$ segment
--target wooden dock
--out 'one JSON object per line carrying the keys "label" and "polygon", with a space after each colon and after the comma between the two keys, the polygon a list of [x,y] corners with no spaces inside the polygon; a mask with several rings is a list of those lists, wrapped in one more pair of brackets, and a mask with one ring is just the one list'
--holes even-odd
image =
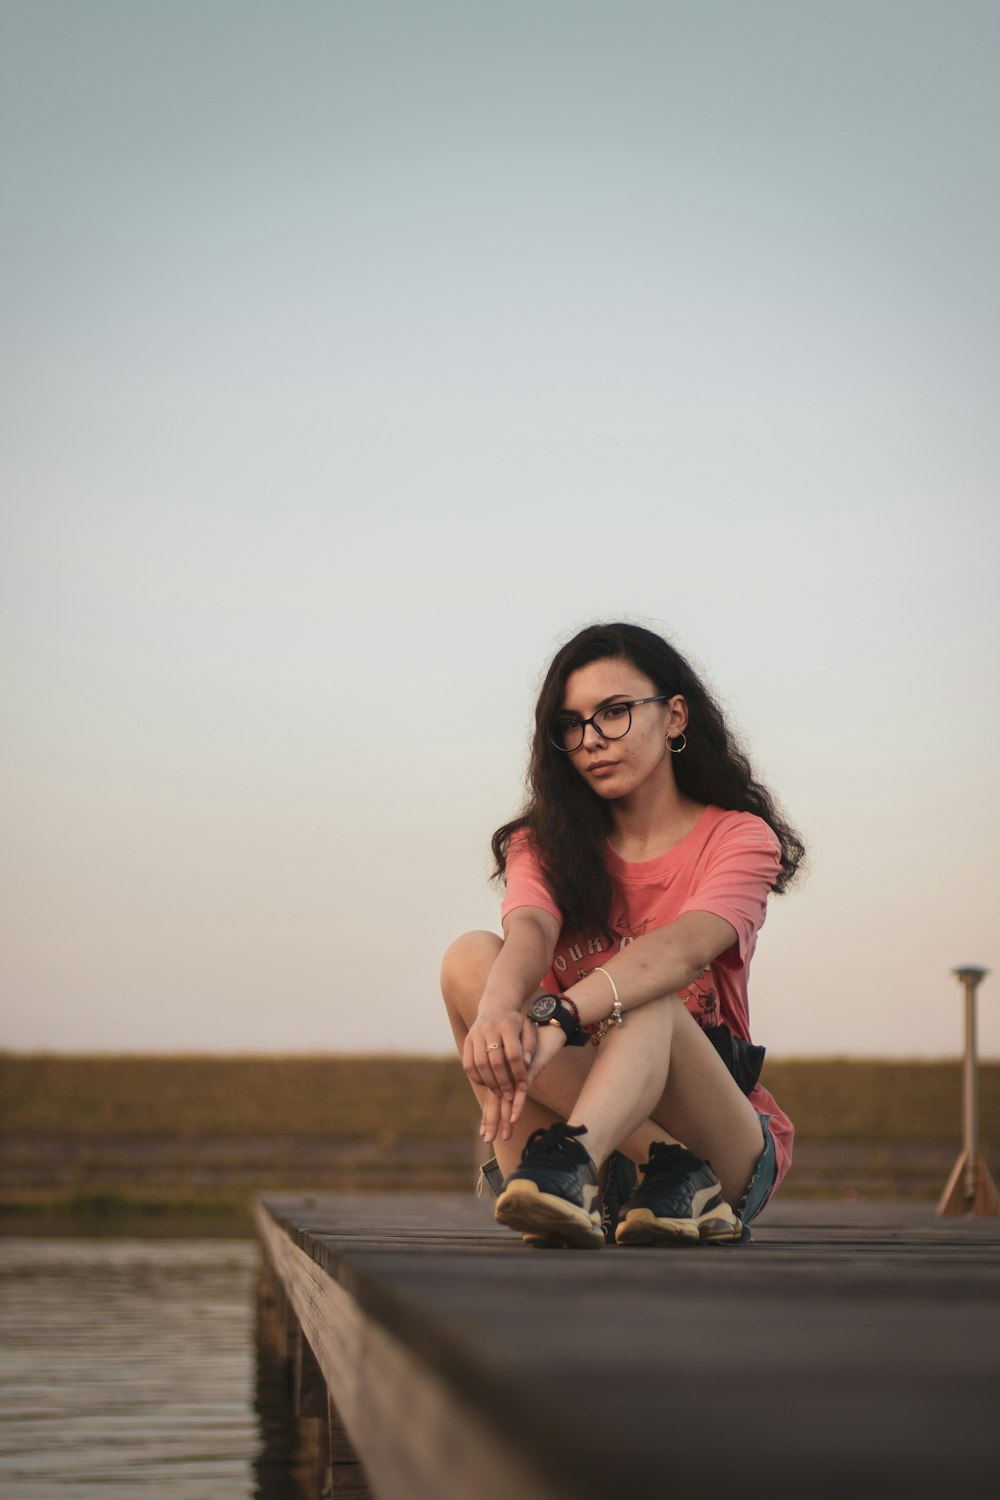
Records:
{"label": "wooden dock", "polygon": [[256,1207],[270,1297],[278,1309],[302,1418],[315,1436],[318,1480],[339,1500],[585,1500],[626,1495],[775,1496],[822,1500],[902,1494],[957,1497],[995,1491],[1000,1464],[1000,1219],[936,1219],[932,1204],[777,1201],[754,1228],[754,1245],[742,1249],[533,1251],[491,1221],[490,1205],[471,1196],[376,1194],[338,1197],[269,1196]]}

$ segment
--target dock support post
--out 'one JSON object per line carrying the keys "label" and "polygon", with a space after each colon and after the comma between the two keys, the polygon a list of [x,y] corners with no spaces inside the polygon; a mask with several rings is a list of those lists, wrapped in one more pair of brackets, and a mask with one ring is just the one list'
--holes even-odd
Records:
{"label": "dock support post", "polygon": [[978,1146],[978,1087],[976,1041],[976,989],[989,970],[967,965],[952,971],[964,987],[965,1041],[963,1068],[963,1146],[937,1206],[937,1215],[1000,1215],[1000,1195]]}
{"label": "dock support post", "polygon": [[365,1473],[328,1392],[323,1374],[284,1288],[268,1262],[264,1266],[257,1289],[257,1344],[258,1358],[257,1403],[265,1442],[255,1465],[262,1494],[292,1493],[311,1496],[318,1500],[372,1500]]}
{"label": "dock support post", "polygon": [[328,1398],[329,1456],[332,1500],[373,1500],[364,1470],[332,1398]]}

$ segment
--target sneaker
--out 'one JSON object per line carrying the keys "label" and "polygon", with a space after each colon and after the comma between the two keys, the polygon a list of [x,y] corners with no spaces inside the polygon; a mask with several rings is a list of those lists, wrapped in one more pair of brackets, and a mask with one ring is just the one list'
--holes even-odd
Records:
{"label": "sneaker", "polygon": [[638,1182],[638,1167],[629,1159],[615,1150],[608,1159],[602,1198],[602,1226],[607,1244],[614,1245],[617,1225],[624,1205],[636,1189]]}
{"label": "sneaker", "polygon": [[601,1217],[595,1205],[598,1194],[598,1179],[594,1162],[576,1138],[585,1133],[585,1128],[558,1123],[532,1133],[525,1147],[520,1165],[507,1180],[495,1206],[495,1217],[498,1223],[522,1232],[527,1243],[539,1247],[599,1248],[604,1245]]}
{"label": "sneaker", "polygon": [[617,1244],[629,1246],[667,1246],[696,1243],[701,1240],[719,1243],[740,1243],[744,1236],[743,1224],[723,1197],[720,1183],[710,1164],[679,1145],[669,1145],[657,1142],[650,1147],[649,1162],[639,1168],[644,1179],[625,1203],[616,1232]]}

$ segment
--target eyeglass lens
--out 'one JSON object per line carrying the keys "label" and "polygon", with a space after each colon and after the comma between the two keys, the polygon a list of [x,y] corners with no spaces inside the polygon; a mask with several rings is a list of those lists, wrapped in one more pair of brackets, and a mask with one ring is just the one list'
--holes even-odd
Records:
{"label": "eyeglass lens", "polygon": [[[631,728],[631,713],[629,704],[613,704],[595,713],[592,721],[599,735],[606,739],[616,739],[624,736]],[[581,719],[567,717],[556,722],[553,740],[566,751],[574,751],[584,743],[585,725]]]}

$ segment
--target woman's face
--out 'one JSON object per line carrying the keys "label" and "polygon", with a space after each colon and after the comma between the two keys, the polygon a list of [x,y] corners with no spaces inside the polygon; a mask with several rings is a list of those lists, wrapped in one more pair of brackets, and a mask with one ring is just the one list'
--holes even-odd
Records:
{"label": "woman's face", "polygon": [[[604,737],[592,723],[586,727],[582,746],[569,756],[575,768],[597,795],[610,800],[630,794],[652,777],[673,774],[667,738],[681,734],[687,722],[686,702],[679,694],[668,701],[646,703],[631,709],[631,728],[620,738]],[[586,720],[610,705],[659,696],[656,685],[626,658],[612,658],[596,661],[572,673],[567,680],[561,714]]]}

